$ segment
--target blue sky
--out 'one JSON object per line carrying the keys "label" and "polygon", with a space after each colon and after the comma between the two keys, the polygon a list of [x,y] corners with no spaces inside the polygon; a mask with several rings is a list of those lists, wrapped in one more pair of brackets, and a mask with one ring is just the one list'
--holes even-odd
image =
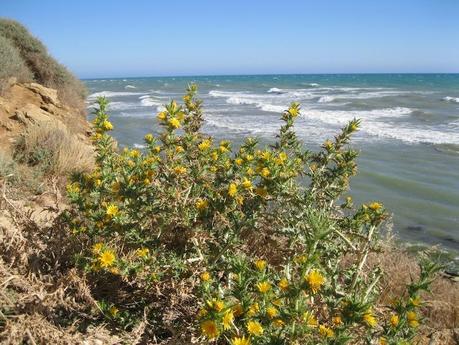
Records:
{"label": "blue sky", "polygon": [[0,0],[0,16],[13,18],[23,23],[47,45],[52,55],[82,78],[109,77],[180,75],[310,73],[424,72],[459,72],[459,0],[226,0],[196,0],[192,1],[166,0],[159,1],[135,0]]}

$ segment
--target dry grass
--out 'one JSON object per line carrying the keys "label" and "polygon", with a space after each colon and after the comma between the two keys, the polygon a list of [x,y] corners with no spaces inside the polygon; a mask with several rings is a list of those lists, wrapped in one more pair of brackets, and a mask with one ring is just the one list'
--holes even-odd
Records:
{"label": "dry grass", "polygon": [[53,122],[43,122],[29,127],[19,138],[15,146],[15,156],[19,161],[24,162],[32,166],[40,166],[46,173],[58,176],[63,176],[77,172],[86,172],[92,169],[94,162],[94,153],[92,148],[72,134],[65,127]]}

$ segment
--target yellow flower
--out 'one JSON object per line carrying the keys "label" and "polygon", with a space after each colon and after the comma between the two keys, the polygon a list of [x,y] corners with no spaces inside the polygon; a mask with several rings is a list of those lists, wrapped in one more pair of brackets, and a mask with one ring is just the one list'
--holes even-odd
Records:
{"label": "yellow flower", "polygon": [[265,260],[259,259],[255,261],[255,265],[256,267],[259,271],[263,271],[266,267],[267,264]]}
{"label": "yellow flower", "polygon": [[413,298],[410,298],[410,302],[413,306],[417,307],[421,305],[421,300],[419,296],[417,296]]}
{"label": "yellow flower", "polygon": [[386,339],[387,338],[381,337],[379,340],[379,345],[388,345],[388,343]]}
{"label": "yellow flower", "polygon": [[244,188],[248,190],[252,189],[252,182],[246,178],[245,177],[242,183],[241,183],[243,187]]}
{"label": "yellow flower", "polygon": [[269,306],[271,307],[266,308],[266,313],[270,319],[272,319],[278,315],[278,311],[275,307]]}
{"label": "yellow flower", "polygon": [[187,168],[181,166],[177,166],[179,167],[174,168],[174,172],[178,175],[182,175],[186,173],[187,172]]}
{"label": "yellow flower", "polygon": [[369,203],[368,208],[369,208],[374,211],[377,211],[382,208],[382,204],[377,202],[374,202],[370,204]]}
{"label": "yellow flower", "polygon": [[299,110],[297,105],[296,105],[294,106],[293,106],[288,109],[288,113],[294,118],[298,116],[299,114]]}
{"label": "yellow flower", "polygon": [[231,343],[231,345],[249,345],[251,344],[250,339],[244,336],[242,337],[236,337],[232,338]]}
{"label": "yellow flower", "polygon": [[222,311],[224,309],[225,305],[223,301],[221,300],[213,300],[212,303],[213,308],[218,312]]}
{"label": "yellow flower", "polygon": [[261,282],[256,285],[260,293],[267,293],[271,288],[271,287],[270,283],[265,281],[266,282]]}
{"label": "yellow flower", "polygon": [[113,126],[110,121],[106,120],[104,120],[102,124],[102,127],[103,129],[108,131],[113,129]]}
{"label": "yellow flower", "polygon": [[272,322],[274,326],[274,327],[279,328],[283,327],[285,324],[286,323],[282,320],[280,319],[276,319]]}
{"label": "yellow flower", "polygon": [[119,311],[119,309],[115,306],[111,306],[113,307],[110,307],[109,311],[112,317],[116,317]]}
{"label": "yellow flower", "polygon": [[318,292],[325,281],[325,279],[320,272],[314,269],[309,272],[305,277],[306,282],[307,282],[309,287],[313,293],[317,293]]}
{"label": "yellow flower", "polygon": [[207,309],[203,308],[201,308],[198,313],[198,318],[202,318],[206,316],[208,313]]}
{"label": "yellow flower", "polygon": [[247,154],[245,157],[246,160],[248,161],[252,161],[254,159],[253,155]]}
{"label": "yellow flower", "polygon": [[391,316],[390,321],[391,326],[395,328],[399,323],[399,316],[395,314]]}
{"label": "yellow flower", "polygon": [[251,317],[255,315],[259,312],[259,304],[257,303],[252,304],[249,308],[249,309],[247,313],[248,316]]}
{"label": "yellow flower", "polygon": [[266,178],[267,177],[270,175],[270,170],[266,167],[262,169],[260,173],[261,175],[262,176]]}
{"label": "yellow flower", "polygon": [[159,146],[155,146],[154,149],[155,152],[158,153],[161,151],[161,147]]}
{"label": "yellow flower", "polygon": [[229,149],[225,146],[221,145],[220,144],[219,149],[221,153],[225,153],[229,151]]}
{"label": "yellow flower", "polygon": [[212,143],[210,139],[207,139],[203,141],[198,145],[199,150],[204,151],[208,150],[211,147]]}
{"label": "yellow flower", "polygon": [[410,327],[415,328],[419,326],[419,323],[416,312],[412,311],[408,311],[406,315],[407,317],[408,323]]}
{"label": "yellow flower", "polygon": [[320,325],[319,327],[319,331],[320,335],[321,335],[325,337],[333,337],[334,335],[334,331],[330,328],[323,325]]}
{"label": "yellow flower", "polygon": [[315,316],[310,312],[305,312],[303,315],[303,319],[306,323],[308,326],[312,327],[316,327],[318,326],[318,322]]}
{"label": "yellow flower", "polygon": [[377,325],[377,321],[372,312],[371,309],[364,314],[363,319],[366,324],[370,327],[374,327]]}
{"label": "yellow flower", "polygon": [[230,197],[234,197],[237,193],[237,185],[235,183],[231,183],[228,188],[228,194]]}
{"label": "yellow flower", "polygon": [[232,311],[227,311],[223,317],[222,322],[224,331],[225,330],[227,330],[231,328],[234,319],[234,315]]}
{"label": "yellow flower", "polygon": [[163,112],[158,113],[157,117],[160,121],[164,121],[167,117],[167,113],[165,111],[161,111]]}
{"label": "yellow flower", "polygon": [[101,253],[99,252],[101,251],[103,247],[103,243],[99,242],[97,243],[95,243],[92,248],[92,252],[95,254]]}
{"label": "yellow flower", "polygon": [[199,210],[203,210],[207,208],[208,206],[208,201],[204,199],[198,199],[196,202],[196,208]]}
{"label": "yellow flower", "polygon": [[243,159],[239,158],[235,159],[235,164],[238,165],[242,165],[243,163]]}
{"label": "yellow flower", "polygon": [[149,133],[144,136],[144,140],[148,143],[149,143],[153,142],[154,138],[152,134]]}
{"label": "yellow flower", "polygon": [[263,334],[263,328],[261,324],[257,321],[249,321],[247,324],[247,329],[250,334],[257,336],[259,336]]}
{"label": "yellow flower", "polygon": [[180,127],[180,121],[176,118],[171,118],[168,122],[169,126],[172,128],[176,129]]}
{"label": "yellow flower", "polygon": [[211,277],[210,273],[206,271],[206,272],[201,273],[200,278],[202,281],[206,282],[210,280],[211,278]]}
{"label": "yellow flower", "polygon": [[78,193],[80,192],[80,188],[79,184],[75,182],[75,183],[68,184],[66,187],[67,192],[70,193]]}
{"label": "yellow flower", "polygon": [[130,156],[130,157],[134,158],[138,158],[140,155],[140,151],[135,149],[131,150],[129,154]]}
{"label": "yellow flower", "polygon": [[255,173],[253,169],[249,167],[246,171],[247,175],[251,176],[255,174],[253,173]]}
{"label": "yellow flower", "polygon": [[106,268],[107,268],[113,265],[116,259],[115,253],[111,250],[106,250],[100,254],[99,259],[99,260],[101,267]]}
{"label": "yellow flower", "polygon": [[118,215],[119,211],[118,207],[115,205],[111,204],[107,206],[106,210],[106,214],[110,217],[114,217]]}
{"label": "yellow flower", "polygon": [[184,148],[181,146],[179,145],[175,147],[175,151],[176,153],[180,153],[184,152]]}
{"label": "yellow flower", "polygon": [[217,325],[214,321],[210,320],[207,320],[201,323],[201,329],[202,333],[210,339],[214,339],[218,337],[219,333],[217,326]]}
{"label": "yellow flower", "polygon": [[137,250],[137,255],[142,258],[144,258],[144,259],[148,257],[149,253],[149,249],[147,248],[142,248]]}
{"label": "yellow flower", "polygon": [[285,278],[283,278],[279,281],[278,286],[281,290],[286,291],[288,289],[289,285],[289,283],[287,279]]}
{"label": "yellow flower", "polygon": [[117,193],[119,192],[121,187],[121,183],[118,181],[114,181],[116,182],[113,182],[111,187],[113,192]]}
{"label": "yellow flower", "polygon": [[332,317],[332,320],[333,324],[337,325],[341,325],[343,322],[341,316],[337,315],[337,316]]}

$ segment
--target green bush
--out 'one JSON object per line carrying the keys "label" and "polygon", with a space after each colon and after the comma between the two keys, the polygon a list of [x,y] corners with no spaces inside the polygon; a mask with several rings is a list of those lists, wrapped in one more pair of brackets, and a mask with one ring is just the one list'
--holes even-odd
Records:
{"label": "green bush", "polygon": [[17,59],[17,52],[22,57],[22,65],[26,65],[32,76],[31,80],[35,81],[45,86],[58,90],[59,98],[65,103],[76,107],[84,112],[84,99],[86,95],[86,91],[82,82],[75,77],[63,66],[50,56],[45,46],[36,38],[31,35],[26,28],[17,22],[12,20],[0,18],[0,36],[10,41],[16,50],[15,62]]}
{"label": "green bush", "polygon": [[19,52],[10,40],[0,35],[0,92],[1,92],[9,78],[16,77],[18,81],[28,81],[32,79],[32,74],[22,59]]}
{"label": "green bush", "polygon": [[[203,119],[200,101],[195,99],[196,86],[191,85],[181,106],[173,100],[157,117],[163,129],[159,137],[145,136],[146,150],[126,149],[117,152],[112,138],[107,134],[113,127],[106,112],[108,102],[101,97],[94,122],[96,132],[93,138],[96,149],[96,168],[90,174],[77,174],[67,188],[73,208],[64,216],[83,249],[77,256],[78,263],[87,273],[103,315],[116,324],[130,327],[142,317],[152,324],[160,324],[169,305],[179,295],[191,296],[192,306],[177,322],[177,332],[189,333],[187,321],[193,320],[195,333],[202,341],[236,345],[259,344],[334,344],[361,343],[402,344],[414,336],[421,320],[419,312],[420,292],[428,288],[432,275],[439,268],[429,263],[423,263],[421,277],[408,286],[406,295],[401,296],[390,306],[377,305],[382,269],[368,266],[368,255],[379,250],[379,227],[386,217],[384,207],[376,201],[354,208],[351,197],[342,197],[348,188],[350,177],[356,173],[356,151],[349,147],[350,136],[359,128],[359,120],[353,120],[332,140],[325,141],[320,152],[305,151],[294,130],[294,123],[301,109],[295,102],[281,116],[283,123],[274,145],[260,148],[255,138],[249,138],[237,149],[228,141],[217,142],[200,131]],[[163,304],[158,302],[161,296],[166,296]]]}

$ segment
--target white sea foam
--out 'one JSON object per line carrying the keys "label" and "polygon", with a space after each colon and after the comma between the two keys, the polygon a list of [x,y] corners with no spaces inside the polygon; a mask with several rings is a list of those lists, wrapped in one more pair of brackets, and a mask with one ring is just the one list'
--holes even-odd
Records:
{"label": "white sea foam", "polygon": [[155,100],[150,97],[145,97],[147,98],[141,98],[140,100],[140,104],[141,102],[142,106],[160,106],[163,104],[157,100]]}
{"label": "white sea foam", "polygon": [[144,95],[147,93],[141,92],[127,92],[123,91],[119,92],[113,91],[100,91],[102,92],[97,92],[92,94],[88,96],[87,100],[93,100],[99,97],[104,97],[108,98],[119,97],[129,96],[140,95]]}
{"label": "white sea foam", "polygon": [[271,88],[266,92],[271,93],[280,94],[285,93],[285,91],[281,89],[273,87],[274,88]]}
{"label": "white sea foam", "polygon": [[459,97],[453,97],[447,96],[441,99],[445,101],[447,102],[458,103],[459,103]]}
{"label": "white sea foam", "polygon": [[143,149],[147,147],[146,145],[142,144],[134,143],[134,144],[133,146],[138,149]]}
{"label": "white sea foam", "polygon": [[127,85],[126,84],[125,89],[136,89],[136,86],[132,85]]}

